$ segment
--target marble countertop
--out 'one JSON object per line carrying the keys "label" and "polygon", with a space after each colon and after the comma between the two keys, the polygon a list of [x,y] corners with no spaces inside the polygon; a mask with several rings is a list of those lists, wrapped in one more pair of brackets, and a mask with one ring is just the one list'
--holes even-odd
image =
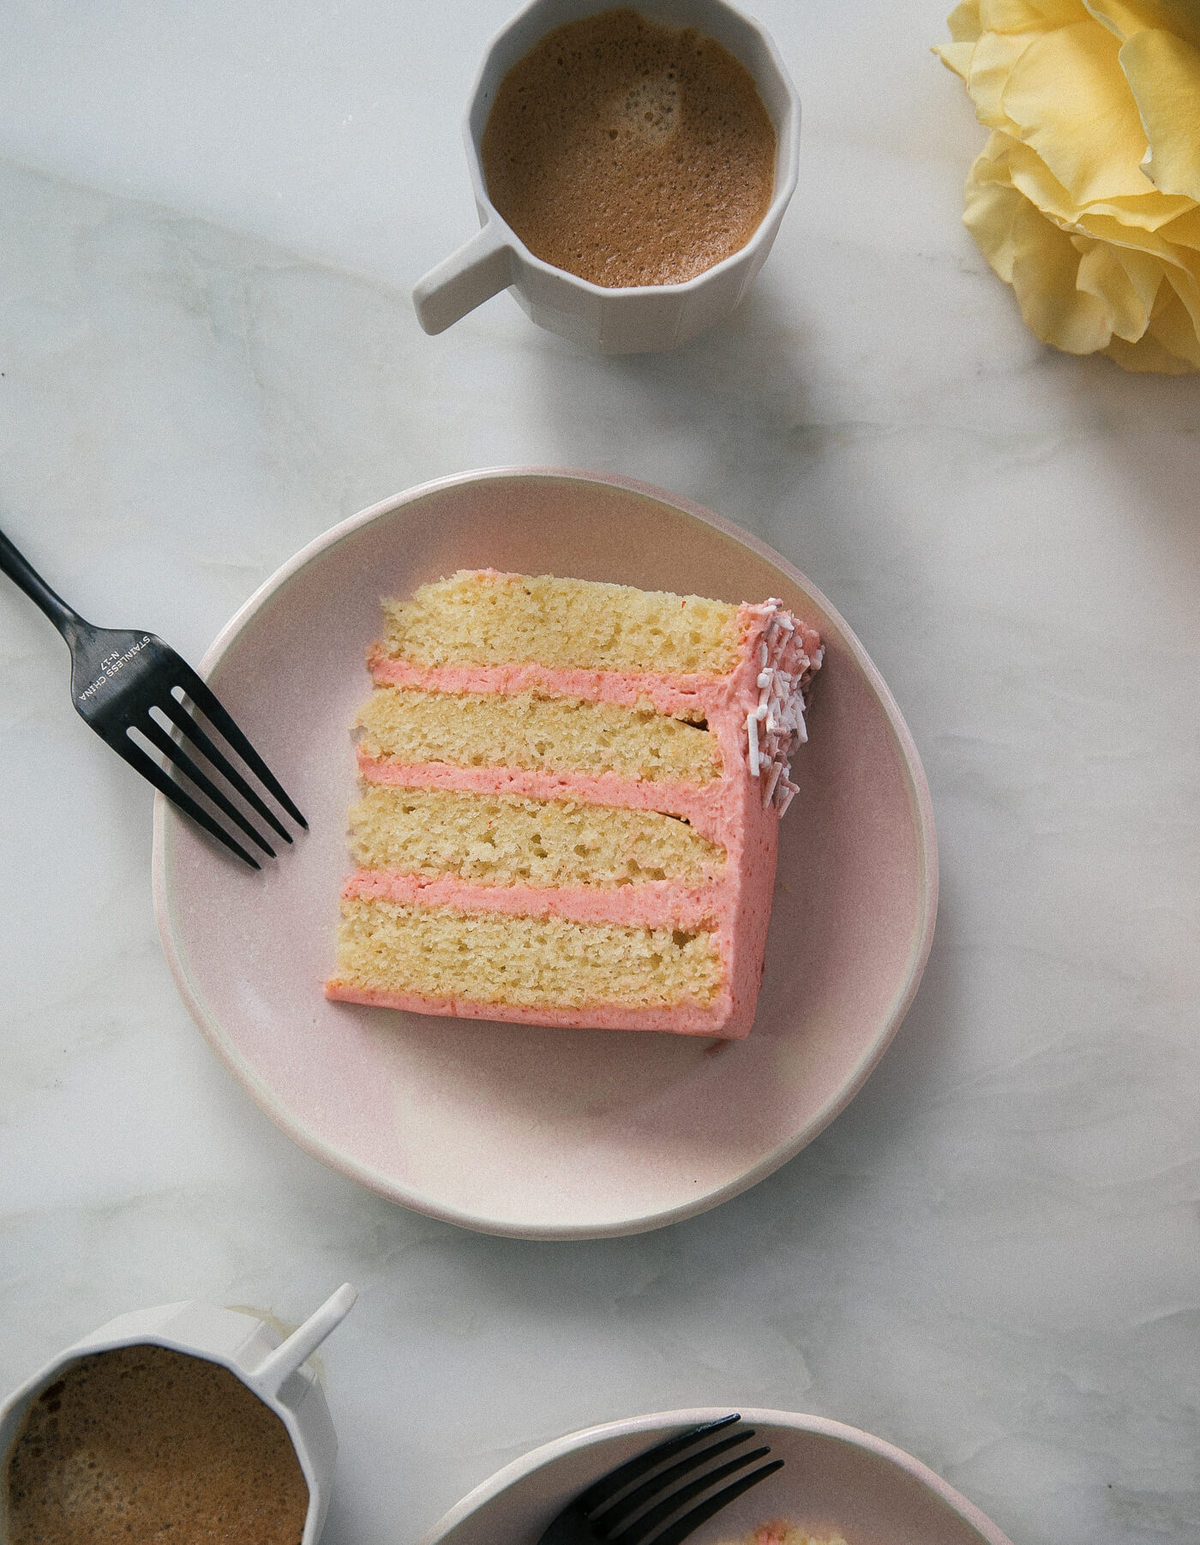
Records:
{"label": "marble countertop", "polygon": [[0,60],[0,523],[86,616],[157,630],[193,660],[275,566],[340,518],[417,482],[475,467],[553,463],[620,473],[669,488],[747,527],[801,567],[849,620],[893,689],[925,760],[939,830],[942,882],[939,928],[917,1002],[866,1089],[808,1149],[745,1195],[688,1222],[633,1238],[554,1244],[492,1238],[402,1211],[325,1168],[279,1133],[215,1060],[189,1019],[162,958],[150,900],[151,793],[71,713],[63,646],[16,590],[0,590],[0,958],[5,997],[0,1086],[0,1387],[11,1388],[64,1344],[124,1309],[190,1297],[257,1307],[293,1324],[345,1279],[361,1301],[321,1356],[343,1451],[325,1542],[414,1542],[463,1493],[505,1461],[566,1430],[641,1411],[730,1403],[818,1413],[865,1428],[918,1455],[1024,1545],[1186,1545],[1200,1537],[1199,909],[1200,378],[1129,377],[1107,361],[1052,354],[1033,338],[960,224],[963,177],[983,138],[960,85],[928,50],[945,36],[944,5],[758,0],[805,104],[799,189],[765,270],[735,316],[674,355],[599,359],[540,331],[503,295],[436,339],[419,331],[410,286],[476,227],[458,124],[478,58],[511,1],[110,0],[50,8],[8,0]]}

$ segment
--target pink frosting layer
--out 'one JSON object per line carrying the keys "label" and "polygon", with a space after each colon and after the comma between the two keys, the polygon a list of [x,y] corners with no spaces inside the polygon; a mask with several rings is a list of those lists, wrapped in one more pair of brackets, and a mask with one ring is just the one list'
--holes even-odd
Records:
{"label": "pink frosting layer", "polygon": [[467,882],[446,874],[435,878],[397,873],[360,870],[345,883],[342,894],[345,899],[385,900],[403,905],[449,906],[467,912],[492,912],[535,917],[556,916],[584,923],[610,923],[624,926],[697,930],[711,926],[721,904],[722,885],[689,887],[664,881],[610,887],[582,886],[547,888],[516,884],[489,885]]}
{"label": "pink frosting layer", "polygon": [[648,702],[660,713],[678,715],[704,709],[713,689],[729,678],[704,674],[653,674],[627,671],[550,667],[533,664],[492,666],[466,664],[431,667],[393,659],[373,649],[368,661],[375,683],[447,693],[477,692],[510,695],[531,691],[629,706]]}
{"label": "pink frosting layer", "polygon": [[[558,1026],[647,1029],[739,1039],[750,1032],[761,979],[776,867],[779,792],[787,799],[786,753],[803,732],[802,694],[822,658],[815,631],[769,602],[738,608],[742,641],[738,665],[726,676],[559,669],[537,666],[415,666],[373,650],[369,659],[375,682],[450,693],[542,691],[552,695],[635,705],[647,701],[660,712],[701,714],[718,742],[723,774],[707,786],[641,782],[610,774],[550,773],[504,767],[461,767],[443,763],[407,764],[358,756],[366,782],[466,790],[654,810],[684,818],[726,852],[725,879],[699,891],[665,882],[610,891],[581,887],[550,893],[529,888],[467,886],[448,877],[428,884],[404,876],[357,874],[347,883],[347,893],[514,912],[542,908],[575,919],[692,927],[694,917],[709,918],[726,972],[726,990],[708,1007],[683,1002],[668,1009],[634,1009],[602,1004],[587,1010],[546,1010],[386,993],[328,984],[329,997],[414,1011]],[[763,729],[761,766],[768,776],[751,771],[748,719]],[[787,708],[787,723],[768,727],[764,704],[778,717],[778,707]]]}
{"label": "pink frosting layer", "polygon": [[670,782],[638,783],[615,774],[560,773],[510,767],[462,767],[444,763],[413,764],[370,758],[359,748],[359,771],[366,782],[404,787],[432,788],[518,796],[533,799],[571,800],[579,803],[651,810],[686,818],[704,838],[722,844],[724,793],[721,779],[704,786]]}

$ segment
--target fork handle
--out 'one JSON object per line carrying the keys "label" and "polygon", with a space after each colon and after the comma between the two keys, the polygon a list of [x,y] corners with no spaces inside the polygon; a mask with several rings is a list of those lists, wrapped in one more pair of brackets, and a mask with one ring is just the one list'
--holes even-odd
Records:
{"label": "fork handle", "polygon": [[41,609],[64,637],[69,639],[80,627],[87,628],[88,624],[48,585],[4,533],[0,530],[0,569]]}

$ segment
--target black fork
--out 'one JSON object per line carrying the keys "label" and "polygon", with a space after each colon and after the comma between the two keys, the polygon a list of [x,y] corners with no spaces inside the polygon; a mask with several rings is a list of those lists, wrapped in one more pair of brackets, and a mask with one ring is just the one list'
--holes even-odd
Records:
{"label": "black fork", "polygon": [[[228,828],[232,826],[262,854],[274,858],[275,849],[246,813],[247,808],[283,842],[293,841],[287,829],[246,775],[250,773],[290,819],[306,830],[304,817],[223,706],[195,671],[160,638],[145,632],[99,628],[87,622],[48,586],[6,536],[0,531],[0,567],[41,609],[61,633],[71,653],[71,695],[77,712],[102,739],[183,812],[252,868],[261,868],[258,860]],[[224,742],[229,752],[222,750],[195,716],[197,711]],[[150,750],[159,752],[167,765],[156,760]],[[193,792],[178,781],[186,778]],[[186,751],[174,731],[189,745]],[[211,811],[224,815],[224,825]]]}
{"label": "black fork", "polygon": [[[773,1460],[739,1476],[708,1496],[703,1494],[769,1454],[769,1447],[759,1446],[714,1466],[711,1461],[754,1438],[754,1429],[739,1429],[660,1469],[667,1462],[741,1420],[736,1412],[668,1439],[604,1476],[562,1509],[541,1536],[537,1545],[680,1545],[694,1530],[752,1487],[782,1467],[783,1460]],[[680,1517],[674,1516],[696,1499],[703,1498]]]}

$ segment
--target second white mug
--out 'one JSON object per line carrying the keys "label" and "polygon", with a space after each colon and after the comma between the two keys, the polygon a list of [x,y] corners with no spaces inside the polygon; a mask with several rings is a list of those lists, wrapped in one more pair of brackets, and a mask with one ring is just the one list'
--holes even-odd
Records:
{"label": "second white mug", "polygon": [[[6,1462],[33,1402],[79,1358],[145,1343],[160,1346],[213,1362],[230,1370],[282,1420],[301,1467],[310,1496],[300,1545],[316,1545],[328,1508],[338,1440],[316,1373],[306,1360],[345,1316],[357,1298],[354,1288],[345,1283],[282,1343],[267,1322],[243,1312],[224,1309],[194,1300],[129,1312],[110,1321],[61,1352],[0,1404],[0,1461]],[[8,1535],[0,1517],[0,1545]]]}

